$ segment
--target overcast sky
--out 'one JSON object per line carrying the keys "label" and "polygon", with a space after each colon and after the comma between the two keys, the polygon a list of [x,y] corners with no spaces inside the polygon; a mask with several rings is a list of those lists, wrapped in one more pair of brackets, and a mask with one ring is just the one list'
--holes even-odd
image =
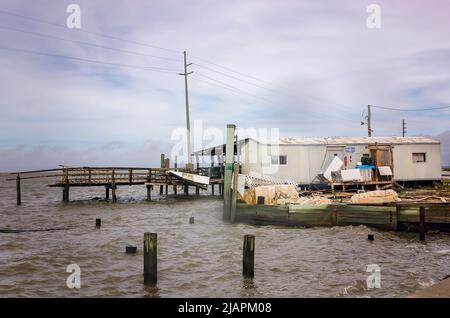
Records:
{"label": "overcast sky", "polygon": [[[59,164],[74,165],[131,165],[157,166],[160,152],[169,153],[175,141],[170,138],[175,129],[185,125],[183,77],[176,74],[182,71],[182,51],[186,49],[193,74],[189,76],[191,120],[201,120],[205,129],[213,127],[223,130],[228,122],[243,128],[279,128],[281,136],[360,136],[366,134],[366,127],[360,124],[367,104],[413,109],[450,105],[450,2],[410,0],[372,1],[357,0],[339,1],[298,0],[294,1],[255,0],[189,1],[109,1],[105,0],[37,1],[1,0],[0,5],[0,113],[0,171],[54,167]],[[407,121],[407,135],[439,135],[450,128],[450,109],[425,112],[399,112],[373,109],[374,136],[400,136],[402,119]],[[68,14],[65,9],[71,2],[81,6],[81,30],[64,28]],[[375,3],[381,7],[381,29],[367,28],[367,5]],[[35,54],[37,52],[153,69],[131,68],[98,64]],[[5,13],[4,10],[51,23],[46,24]],[[10,50],[12,48],[36,52],[34,54]],[[87,42],[98,46],[88,46],[79,42]]]}

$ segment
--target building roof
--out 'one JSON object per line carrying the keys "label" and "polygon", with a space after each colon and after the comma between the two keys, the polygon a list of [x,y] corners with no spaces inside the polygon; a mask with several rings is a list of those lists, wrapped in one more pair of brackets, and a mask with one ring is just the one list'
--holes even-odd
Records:
{"label": "building roof", "polygon": [[438,144],[440,142],[427,137],[320,137],[318,138],[283,138],[267,140],[256,140],[259,142],[265,144],[276,144],[287,145],[291,144],[302,145],[345,145],[368,144],[372,144],[376,143],[383,144],[391,144],[389,145],[398,144]]}
{"label": "building roof", "polygon": [[[361,144],[365,145],[378,143],[379,144],[397,145],[402,144],[440,144],[440,142],[427,137],[328,137],[306,138],[303,137],[299,138],[289,138],[267,139],[259,139],[249,138],[261,144],[286,145],[330,145],[349,146]],[[193,152],[196,155],[224,154],[225,145],[220,145]],[[241,145],[250,139],[246,139],[244,140],[240,140],[237,142]],[[240,151],[240,147],[237,147],[238,154]]]}

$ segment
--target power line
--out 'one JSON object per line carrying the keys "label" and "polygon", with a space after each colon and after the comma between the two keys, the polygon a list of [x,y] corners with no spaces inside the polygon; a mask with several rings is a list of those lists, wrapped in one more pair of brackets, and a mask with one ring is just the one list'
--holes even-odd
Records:
{"label": "power line", "polygon": [[227,74],[223,72],[215,70],[209,67],[205,66],[201,64],[196,63],[192,63],[192,64],[200,67],[215,73],[220,74],[227,77],[252,85],[259,88],[269,90],[274,92],[278,92],[278,91],[273,89],[262,86],[240,78],[232,75]]}
{"label": "power line", "polygon": [[[124,39],[124,38],[114,36],[95,32],[79,28],[70,30],[75,30],[79,32],[102,37],[112,39],[129,43],[133,44],[147,47],[155,49],[163,50],[169,52],[178,54],[183,52],[177,50],[166,48],[159,46],[149,44],[136,41]],[[68,29],[66,25],[47,21],[28,16],[27,16],[6,10],[0,8],[0,13],[36,22],[38,23],[50,25],[65,29],[66,30]]]}
{"label": "power line", "polygon": [[200,57],[196,56],[190,54],[190,57],[211,65],[213,65],[220,68],[239,75],[261,82],[269,85],[273,85],[274,84],[264,80],[263,80],[253,76],[249,75],[243,73],[230,68],[210,61]]}
{"label": "power line", "polygon": [[444,109],[450,108],[450,106],[446,106],[430,108],[414,109],[405,109],[390,107],[383,106],[371,105],[371,107],[372,107],[389,110],[398,111],[428,111]]}
{"label": "power line", "polygon": [[23,49],[8,47],[0,46],[0,49],[4,50],[20,52],[30,54],[60,58],[73,60],[85,62],[105,65],[130,68],[139,69],[158,72],[165,73],[175,74],[174,70],[167,69],[155,67],[133,65],[117,63],[108,62],[83,58],[70,56],[56,54],[41,52]]}
{"label": "power line", "polygon": [[170,58],[142,53],[114,48],[100,45],[92,43],[76,40],[68,39],[52,35],[35,32],[3,26],[0,26],[0,29],[8,30],[16,32],[19,32],[36,36],[44,37],[52,39],[80,44],[104,49],[111,50],[123,53],[136,55],[166,60],[169,61],[180,62],[180,59]]}
{"label": "power line", "polygon": [[218,83],[222,85],[230,88],[240,92],[242,93],[253,97],[264,101],[269,103],[273,104],[274,102],[262,97],[252,94],[233,86],[221,81],[208,76],[198,72],[195,73],[195,74],[202,77]]}

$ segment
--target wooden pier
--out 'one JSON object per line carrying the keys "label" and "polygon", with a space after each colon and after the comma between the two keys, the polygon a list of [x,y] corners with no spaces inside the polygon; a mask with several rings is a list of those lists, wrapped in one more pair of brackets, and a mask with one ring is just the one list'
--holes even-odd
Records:
{"label": "wooden pier", "polygon": [[[29,179],[42,179],[47,178],[51,180],[49,187],[57,187],[62,188],[62,198],[64,202],[69,202],[69,197],[70,189],[74,187],[105,187],[105,198],[109,200],[111,192],[113,202],[117,201],[116,192],[117,186],[129,186],[144,185],[147,189],[147,200],[151,201],[151,191],[160,186],[160,194],[168,194],[168,189],[171,185],[176,195],[178,186],[184,187],[184,194],[189,194],[189,187],[194,187],[198,196],[200,189],[206,190],[204,186],[195,184],[189,181],[184,181],[169,174],[169,171],[187,172],[203,176],[207,175],[208,168],[199,168],[193,171],[185,169],[171,168],[123,167],[61,167],[63,168],[40,170],[15,172],[10,174],[15,176],[15,178],[6,179],[9,181],[16,180],[17,201],[17,205],[22,205],[22,198],[21,181]],[[210,179],[209,183],[212,189],[212,195],[214,195],[214,186],[219,184],[219,195],[223,195],[223,178]],[[163,165],[168,165],[166,160]]]}

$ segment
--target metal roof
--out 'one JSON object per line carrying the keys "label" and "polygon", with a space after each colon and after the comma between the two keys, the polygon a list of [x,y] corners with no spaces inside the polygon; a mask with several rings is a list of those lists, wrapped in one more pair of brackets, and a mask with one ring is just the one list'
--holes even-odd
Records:
{"label": "metal roof", "polygon": [[287,145],[291,144],[298,145],[345,145],[368,144],[372,144],[376,143],[383,144],[437,144],[440,142],[427,137],[321,137],[319,138],[284,138],[264,140],[256,140],[259,142],[265,144],[276,144]]}
{"label": "metal roof", "polygon": [[[427,137],[328,137],[306,138],[303,137],[299,138],[289,138],[267,139],[257,139],[249,138],[261,144],[286,145],[337,145],[348,146],[360,144],[364,145],[377,143],[382,144],[396,145],[403,144],[440,144],[440,142]],[[215,154],[222,154],[225,145],[220,145],[193,152],[194,155],[210,155],[213,148]],[[238,140],[239,145],[240,145],[248,140]],[[240,147],[238,147],[238,154],[240,151]]]}

